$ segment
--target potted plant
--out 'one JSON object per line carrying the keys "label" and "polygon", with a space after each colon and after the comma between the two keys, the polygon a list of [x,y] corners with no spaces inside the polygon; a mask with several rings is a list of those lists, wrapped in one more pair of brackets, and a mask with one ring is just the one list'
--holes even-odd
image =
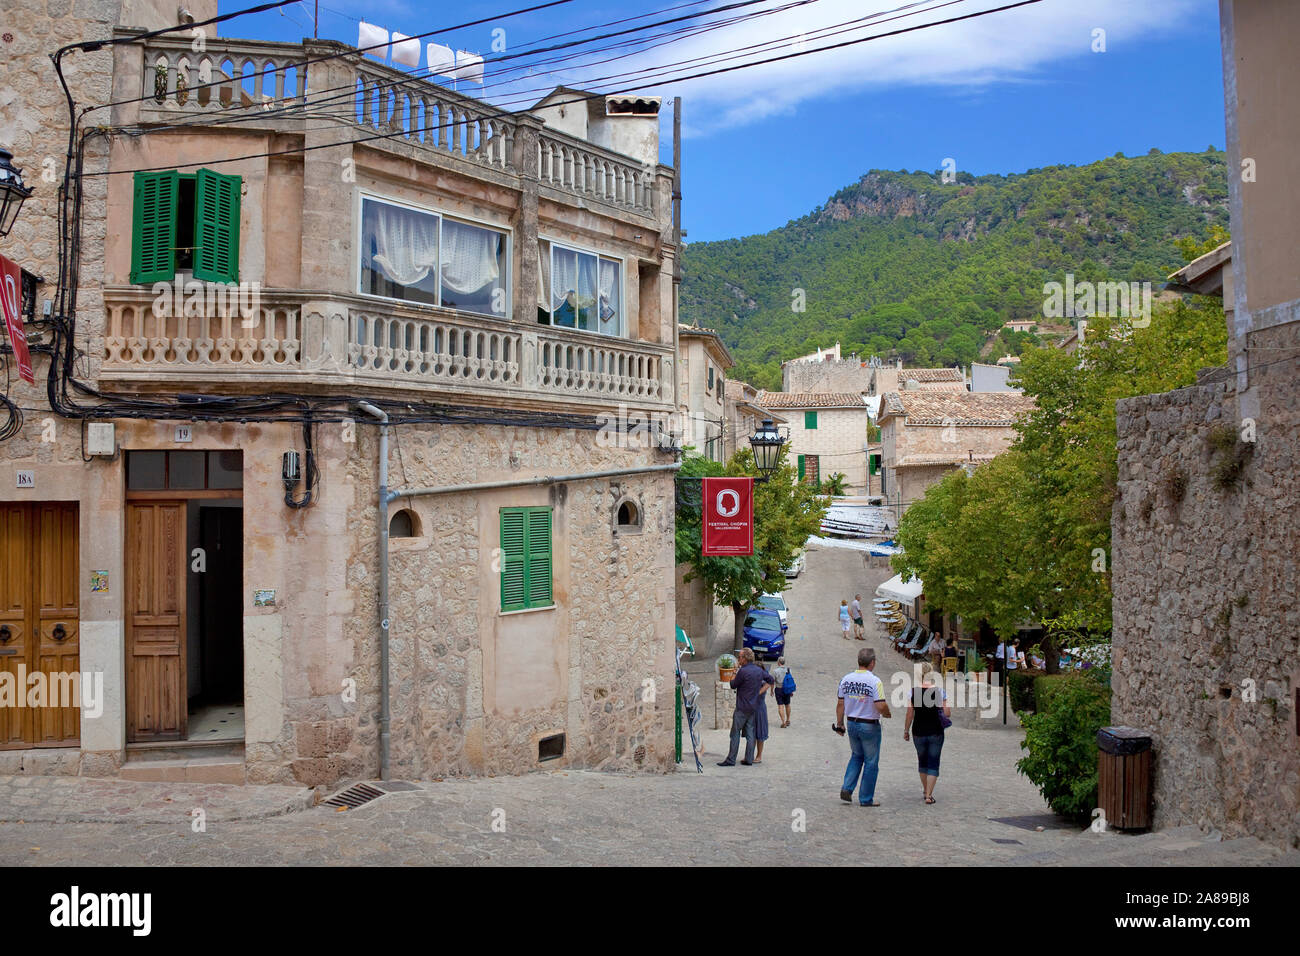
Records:
{"label": "potted plant", "polygon": [[986,671],[987,663],[983,656],[975,652],[968,654],[967,669],[969,675],[973,675],[973,679],[978,683],[987,679]]}
{"label": "potted plant", "polygon": [[721,654],[717,660],[720,681],[729,682],[734,678],[737,670],[737,660],[732,654]]}

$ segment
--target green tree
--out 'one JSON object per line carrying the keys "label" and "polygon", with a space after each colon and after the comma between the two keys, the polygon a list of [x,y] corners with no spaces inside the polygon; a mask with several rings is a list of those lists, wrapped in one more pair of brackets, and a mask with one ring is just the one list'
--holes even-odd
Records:
{"label": "green tree", "polygon": [[1061,643],[1104,634],[1111,628],[1110,556],[1112,512],[1117,482],[1116,401],[1127,397],[1165,391],[1194,383],[1197,369],[1226,361],[1226,329],[1222,310],[1216,300],[1200,298],[1156,310],[1148,327],[1135,327],[1129,320],[1094,319],[1075,354],[1052,348],[1028,348],[1017,371],[1017,380],[1037,406],[1019,423],[1012,447],[969,477],[959,471],[947,476],[904,514],[897,535],[904,552],[893,559],[894,569],[919,576],[933,605],[973,621],[984,617],[999,635],[1011,636],[1020,622],[1038,621],[1048,629],[1042,645],[1049,672],[1057,671]]}

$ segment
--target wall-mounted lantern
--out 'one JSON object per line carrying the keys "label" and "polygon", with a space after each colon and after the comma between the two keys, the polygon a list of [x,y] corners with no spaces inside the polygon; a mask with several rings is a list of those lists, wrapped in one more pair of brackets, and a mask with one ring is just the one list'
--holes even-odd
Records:
{"label": "wall-mounted lantern", "polygon": [[12,164],[12,155],[8,150],[0,149],[0,237],[7,235],[12,227],[25,200],[31,195],[33,188],[26,186],[22,179],[21,170]]}

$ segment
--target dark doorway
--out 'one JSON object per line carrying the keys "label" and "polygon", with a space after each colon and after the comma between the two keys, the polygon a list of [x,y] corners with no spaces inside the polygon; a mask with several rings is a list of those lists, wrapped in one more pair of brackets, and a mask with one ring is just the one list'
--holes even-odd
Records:
{"label": "dark doorway", "polygon": [[200,690],[190,705],[243,704],[242,555],[242,508],[203,505],[193,501],[190,506],[200,505],[200,539],[207,561],[206,572],[200,576]]}

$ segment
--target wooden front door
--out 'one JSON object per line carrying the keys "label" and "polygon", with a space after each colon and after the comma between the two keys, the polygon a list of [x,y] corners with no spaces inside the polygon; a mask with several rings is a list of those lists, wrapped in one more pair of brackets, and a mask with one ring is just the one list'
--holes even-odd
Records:
{"label": "wooden front door", "polygon": [[0,749],[24,749],[34,747],[74,747],[79,745],[81,702],[85,694],[79,673],[78,506],[76,502],[11,503],[0,504]]}
{"label": "wooden front door", "polygon": [[186,634],[185,617],[186,505],[185,501],[150,501],[127,503],[126,576],[126,608],[127,724],[128,742],[185,739],[187,735]]}

